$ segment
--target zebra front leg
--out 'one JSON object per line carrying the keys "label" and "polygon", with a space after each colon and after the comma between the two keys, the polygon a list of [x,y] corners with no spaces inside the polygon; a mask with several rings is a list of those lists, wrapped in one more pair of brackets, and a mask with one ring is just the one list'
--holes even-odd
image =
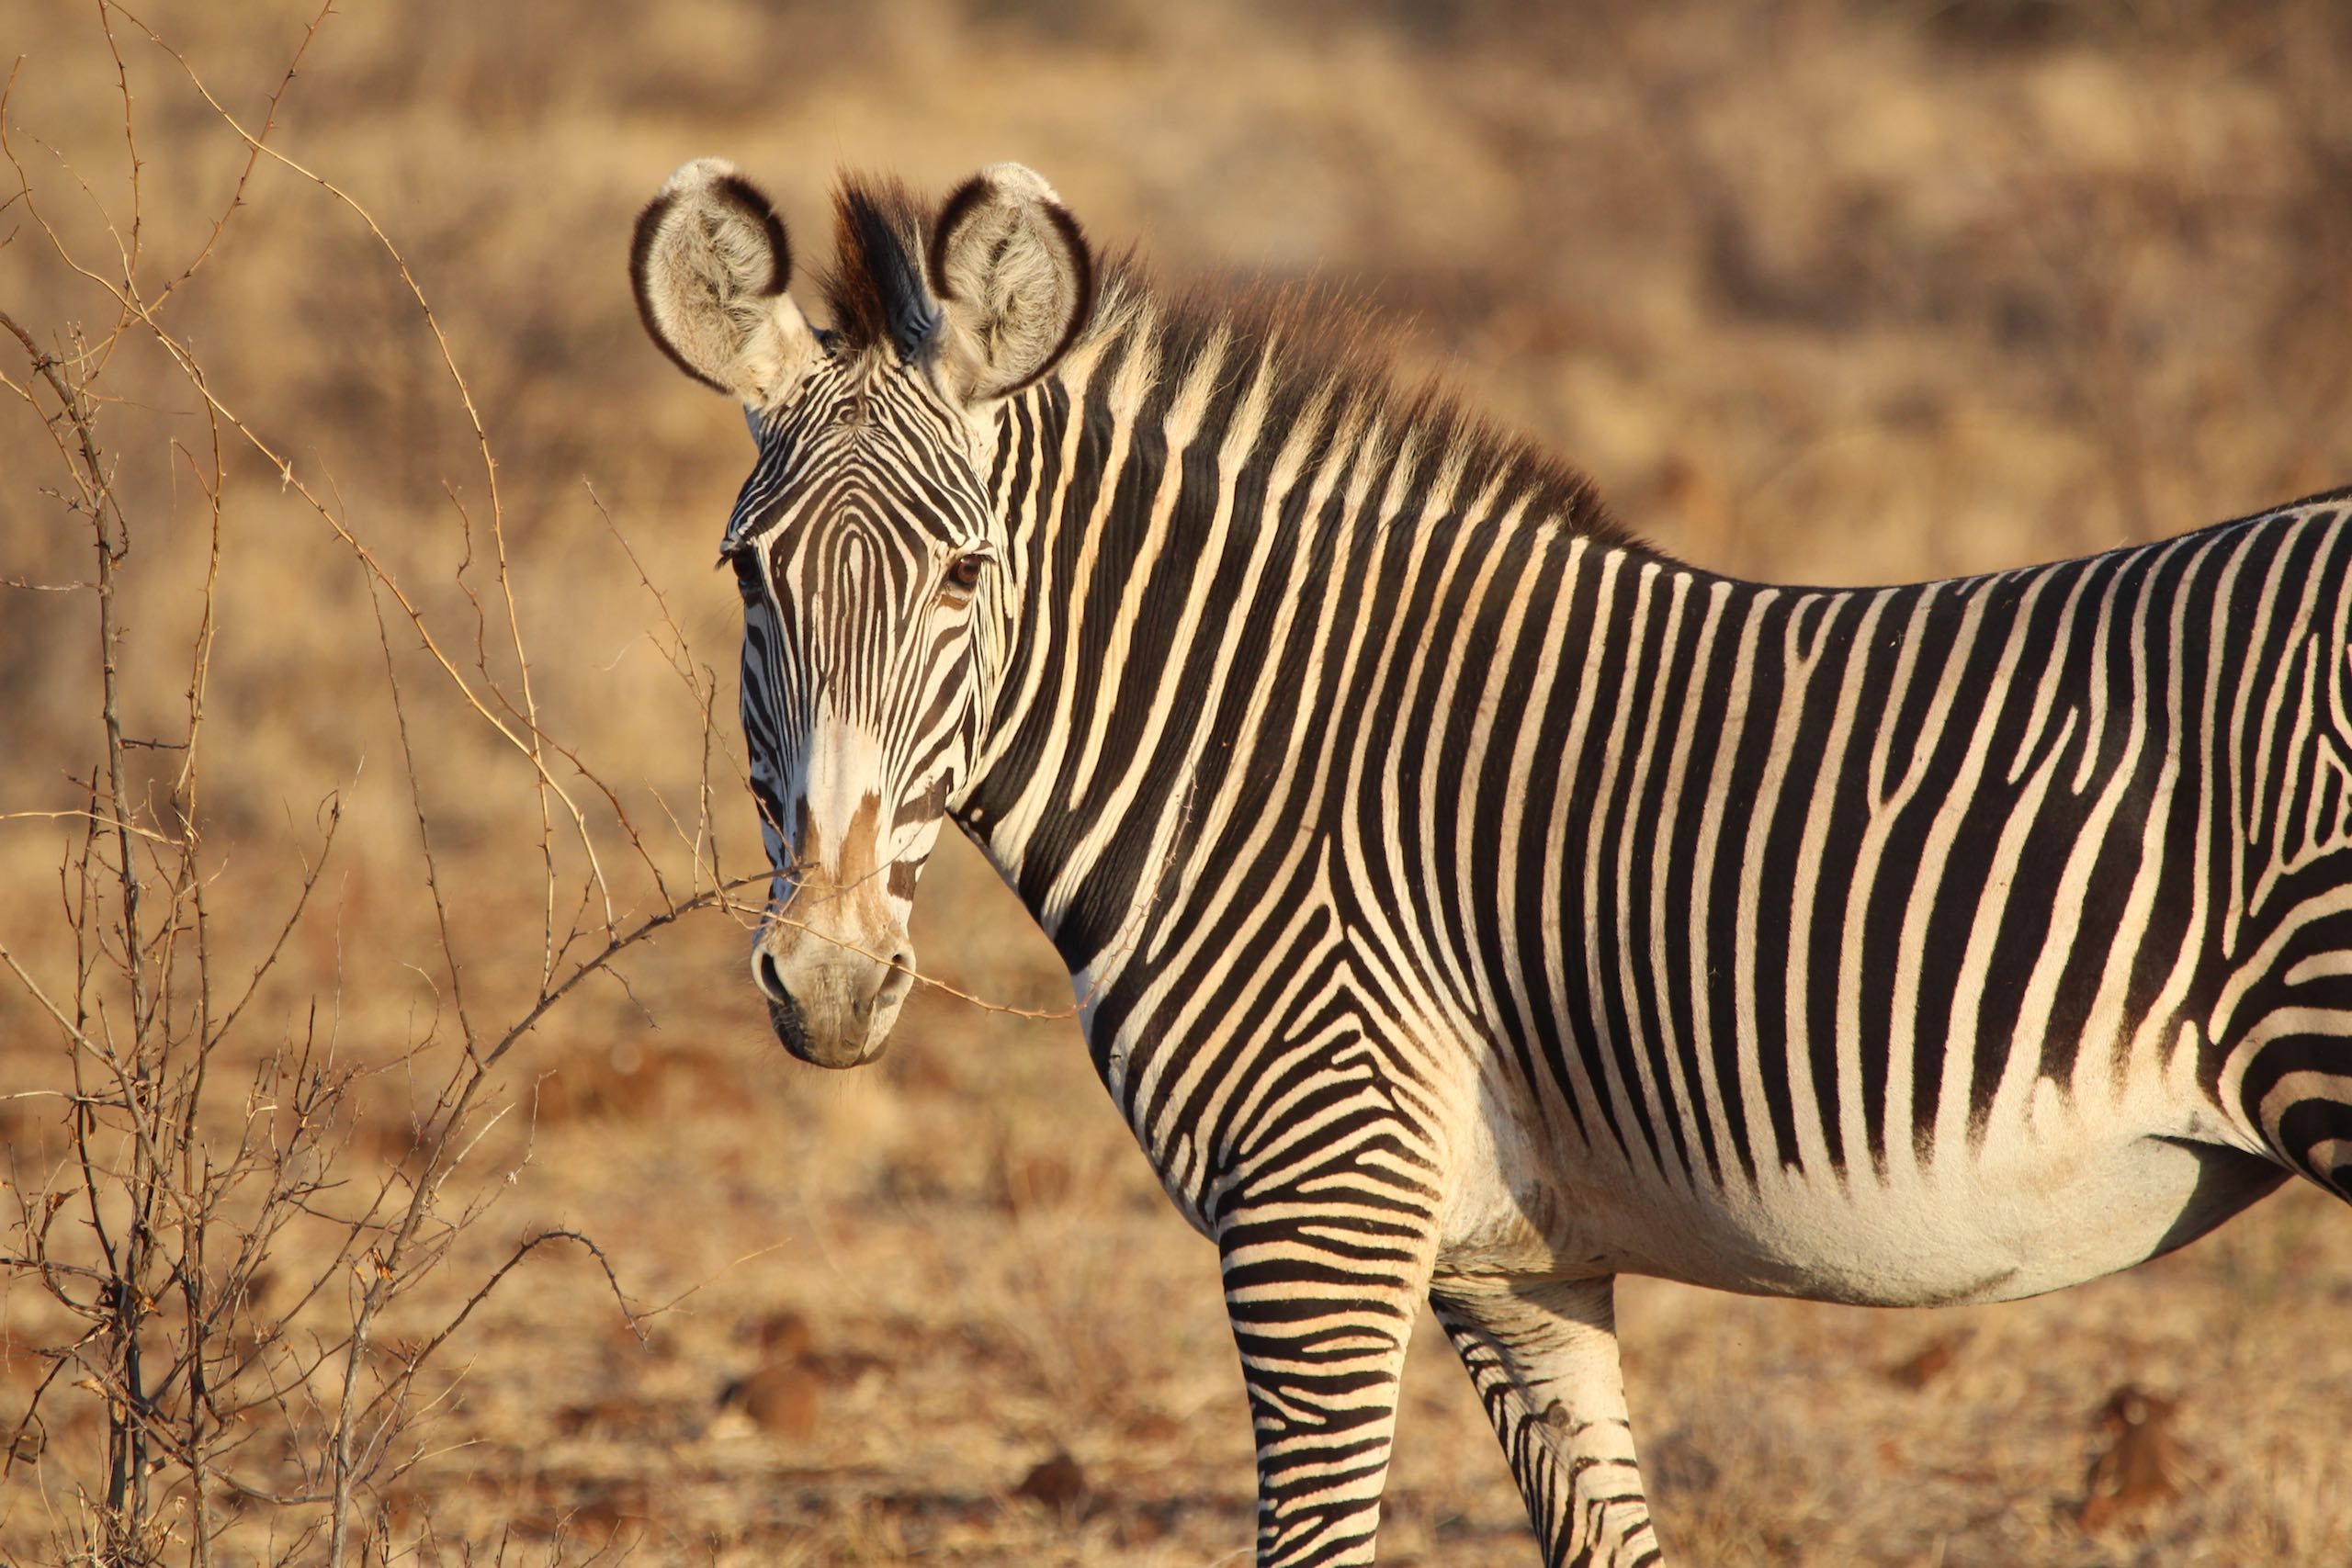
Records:
{"label": "zebra front leg", "polygon": [[1394,1438],[1396,1393],[1414,1317],[1430,1277],[1433,1231],[1416,1206],[1309,1209],[1294,1189],[1271,1201],[1244,1205],[1218,1226],[1226,1297],[1251,1409],[1258,1461],[1257,1561],[1261,1568],[1333,1568],[1373,1563],[1382,1491]]}
{"label": "zebra front leg", "polygon": [[1613,1278],[1524,1283],[1453,1277],[1437,1281],[1430,1298],[1498,1435],[1550,1568],[1656,1568],[1661,1562],[1634,1450],[1613,1323]]}

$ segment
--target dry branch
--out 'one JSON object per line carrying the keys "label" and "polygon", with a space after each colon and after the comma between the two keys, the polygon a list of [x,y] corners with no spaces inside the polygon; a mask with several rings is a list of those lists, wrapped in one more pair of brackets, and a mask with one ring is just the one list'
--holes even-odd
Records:
{"label": "dry branch", "polygon": [[[55,352],[18,316],[0,312],[29,370],[5,384],[40,423],[58,460],[56,497],[93,542],[95,604],[97,760],[82,781],[83,807],[6,810],[0,827],[64,829],[57,919],[68,957],[61,977],[2,942],[0,964],[58,1031],[64,1122],[66,1161],[51,1173],[11,1180],[17,1210],[0,1274],[32,1280],[74,1331],[55,1342],[0,1466],[36,1452],[46,1492],[54,1471],[72,1506],[51,1516],[57,1561],[207,1563],[237,1516],[214,1499],[241,1499],[289,1517],[265,1532],[270,1561],[341,1562],[390,1542],[381,1491],[420,1461],[411,1432],[440,1397],[419,1383],[491,1293],[550,1240],[583,1246],[635,1328],[613,1261],[586,1235],[560,1230],[530,1236],[469,1287],[439,1328],[381,1365],[374,1347],[384,1314],[448,1267],[456,1240],[484,1217],[488,1197],[454,1198],[451,1185],[505,1113],[503,1059],[583,982],[694,911],[729,905],[740,886],[718,876],[706,789],[682,896],[612,789],[571,745],[544,732],[521,621],[490,438],[439,321],[401,250],[356,199],[268,144],[297,69],[330,13],[314,16],[273,92],[258,133],[237,122],[178,52],[131,13],[103,0],[96,7],[119,96],[131,214],[104,267],[82,261],[42,210],[0,100],[0,139],[28,231],[105,303],[112,323],[93,342],[62,321]],[[230,1051],[309,923],[345,807],[338,795],[321,803],[322,827],[247,973],[220,998],[211,888],[227,852],[209,846],[199,799],[206,688],[217,641],[223,513],[236,487],[223,443],[239,441],[265,460],[276,483],[300,495],[364,572],[378,611],[377,639],[408,775],[418,861],[435,915],[458,1038],[442,1043],[430,1025],[394,1063],[426,1082],[411,1153],[373,1182],[351,1180],[357,1093],[372,1072],[338,1053],[334,993],[310,998],[307,1025],[263,1052],[240,1105],[214,1092]],[[479,636],[469,660],[332,502],[213,382],[189,343],[160,321],[161,307],[212,257],[265,158],[307,175],[366,229],[406,288],[471,431],[489,494],[489,527],[514,701]],[[537,803],[543,924],[537,984],[496,1023],[480,1026],[462,980],[471,954],[450,917],[426,784],[431,764],[411,741],[409,693],[382,607],[388,597],[464,710],[528,763],[522,784]],[[127,345],[158,348],[198,401],[209,451],[169,441],[170,456],[194,478],[209,532],[178,733],[134,736],[124,724],[130,632],[118,612],[119,588],[147,521],[123,493],[103,434],[115,400],[103,381]],[[168,54],[247,153],[228,198],[189,261],[152,290],[131,73],[114,35],[120,18]],[[107,1437],[101,1472],[84,1476],[48,1438],[65,1399],[95,1406]],[[607,830],[646,874],[651,903],[630,915],[605,869]],[[568,816],[586,897],[568,929],[551,798]],[[178,772],[163,797],[135,786],[128,757],[144,750],[176,757]],[[600,829],[572,798],[577,786],[602,798],[614,826]],[[300,1288],[272,1301],[263,1281],[289,1268]],[[695,712],[709,726],[713,692],[697,689]],[[481,610],[461,564],[456,586]]]}

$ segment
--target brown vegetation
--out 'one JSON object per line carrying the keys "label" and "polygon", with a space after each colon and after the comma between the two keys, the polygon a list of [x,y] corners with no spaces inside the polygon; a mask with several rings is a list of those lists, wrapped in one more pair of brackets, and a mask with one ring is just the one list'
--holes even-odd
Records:
{"label": "brown vegetation", "polygon": [[[331,16],[286,81],[317,5],[96,6],[13,12],[0,239],[0,947],[4,1252],[142,1282],[102,1300],[56,1269],[0,1276],[0,1559],[193,1554],[197,1472],[223,1562],[326,1557],[340,1512],[350,1561],[1211,1563],[1238,1560],[1250,1519],[1248,1427],[1206,1248],[1174,1218],[1091,1077],[1071,1027],[919,992],[884,1063],[847,1078],[797,1067],[768,1041],[727,914],[647,927],[759,867],[732,739],[734,605],[707,562],[746,453],[739,423],[643,344],[621,270],[630,214],[685,157],[725,153],[774,191],[812,265],[835,164],[888,169],[936,190],[999,157],[1041,167],[1101,241],[1139,237],[1159,271],[1338,279],[1413,324],[1411,350],[1593,471],[1617,514],[1672,551],[1752,576],[1856,582],[1987,568],[2151,537],[2352,478],[2352,24],[2328,1],[1708,5],[1025,5],[382,6]],[[2291,1190],[2183,1255],[2084,1290],[2015,1307],[1877,1314],[1628,1284],[1626,1370],[1668,1546],[1691,1563],[2312,1564],[2352,1561],[2352,1487],[2341,1467],[2352,1224],[2313,1193]],[[1515,1564],[1529,1559],[1518,1503],[1464,1380],[1432,1331],[1411,1363],[1384,1562]],[[1056,1013],[1069,986],[992,875],[952,844],[927,879],[914,938],[941,979],[1000,1005]],[[134,1359],[153,1411],[119,1397]]]}

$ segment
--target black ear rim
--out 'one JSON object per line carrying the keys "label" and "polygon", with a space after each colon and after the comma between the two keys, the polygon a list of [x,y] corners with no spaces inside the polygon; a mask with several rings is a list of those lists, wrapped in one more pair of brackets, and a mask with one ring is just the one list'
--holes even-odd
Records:
{"label": "black ear rim", "polygon": [[[650,252],[662,222],[685,192],[673,190],[659,194],[639,212],[633,232],[629,265],[632,291],[641,323],[655,345],[686,376],[714,389],[733,395],[729,389],[690,364],[674,349],[658,325],[649,303],[648,275]],[[771,299],[785,293],[791,276],[791,254],[786,229],[763,192],[740,175],[730,173],[718,177],[703,189],[733,206],[763,227],[774,260],[770,280],[760,296]]]}
{"label": "black ear rim", "polygon": [[[1076,304],[1061,339],[1027,377],[980,394],[989,398],[1005,398],[1037,382],[1069,352],[1091,318],[1095,292],[1095,269],[1091,249],[1077,219],[1057,201],[1041,204],[1058,232],[1076,277]],[[976,207],[991,196],[995,186],[985,175],[974,175],[956,187],[946,198],[933,225],[925,258],[927,280],[933,295],[944,305],[956,299],[944,273],[944,254],[956,233]]]}
{"label": "black ear rim", "polygon": [[976,206],[988,197],[994,186],[984,175],[975,174],[957,186],[946,198],[933,227],[925,259],[927,280],[934,298],[944,304],[954,301],[956,297],[949,286],[944,270],[944,254],[951,239]]}

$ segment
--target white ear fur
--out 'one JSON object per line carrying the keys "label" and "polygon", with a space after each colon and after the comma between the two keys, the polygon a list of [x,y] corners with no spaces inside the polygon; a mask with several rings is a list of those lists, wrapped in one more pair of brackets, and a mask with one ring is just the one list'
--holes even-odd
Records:
{"label": "white ear fur", "polygon": [[672,175],[637,220],[631,259],[632,282],[641,318],[656,344],[689,375],[756,408],[774,400],[817,350],[816,336],[786,290],[791,269],[786,229],[763,195],[725,161],[708,157],[687,164]]}
{"label": "white ear fur", "polygon": [[1042,376],[1070,347],[1091,308],[1093,284],[1091,254],[1080,230],[1048,183],[1023,164],[1005,163],[985,167],[949,197],[935,223],[927,258],[927,282],[943,309],[946,325],[945,356],[952,381],[968,404],[985,403],[1007,395]]}

